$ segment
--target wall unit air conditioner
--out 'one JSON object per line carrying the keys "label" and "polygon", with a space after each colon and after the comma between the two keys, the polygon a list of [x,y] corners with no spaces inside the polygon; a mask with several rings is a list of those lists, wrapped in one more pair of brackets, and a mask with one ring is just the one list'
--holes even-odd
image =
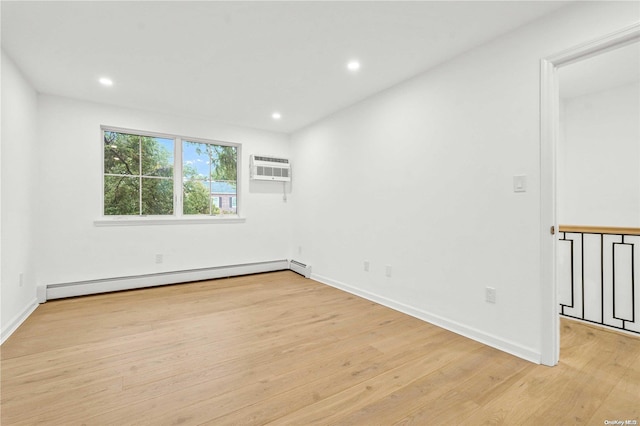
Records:
{"label": "wall unit air conditioner", "polygon": [[283,181],[291,181],[291,170],[289,160],[287,159],[268,156],[256,155],[251,155],[251,171],[250,175],[251,179],[258,180]]}

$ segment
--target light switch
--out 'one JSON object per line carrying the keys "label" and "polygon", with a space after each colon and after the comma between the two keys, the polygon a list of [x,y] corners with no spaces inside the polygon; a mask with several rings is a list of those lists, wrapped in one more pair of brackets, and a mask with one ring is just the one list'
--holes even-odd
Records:
{"label": "light switch", "polygon": [[518,175],[513,177],[513,188],[514,192],[526,192],[526,176],[524,175]]}

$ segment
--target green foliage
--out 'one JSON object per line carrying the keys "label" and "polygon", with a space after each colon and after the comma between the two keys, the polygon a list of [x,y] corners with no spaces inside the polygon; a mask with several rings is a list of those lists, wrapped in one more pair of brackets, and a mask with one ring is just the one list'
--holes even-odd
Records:
{"label": "green foliage", "polygon": [[104,215],[139,215],[139,179],[125,176],[104,176]]}
{"label": "green foliage", "polygon": [[227,181],[235,187],[237,182],[237,148],[228,146],[212,145],[216,157],[212,160],[216,171],[213,174],[212,179],[215,180]]}
{"label": "green foliage", "polygon": [[160,139],[146,136],[133,135],[115,132],[105,132],[104,139],[104,215],[173,215],[173,153],[160,143]]}
{"label": "green foliage", "polygon": [[196,214],[211,214],[215,215],[220,214],[220,209],[211,203],[211,200],[209,190],[202,181],[190,180],[183,183],[184,194],[183,205],[183,214],[187,215]]}
{"label": "green foliage", "polygon": [[210,144],[193,142],[184,142],[196,147],[196,153],[200,156],[204,156],[210,165],[211,172],[209,177],[213,180],[222,181],[226,181],[235,186],[237,179],[237,148],[235,147]]}
{"label": "green foliage", "polygon": [[140,136],[129,135],[113,132],[105,132],[104,139],[104,174],[127,175],[139,175],[139,154]]}
{"label": "green foliage", "polygon": [[142,178],[142,215],[169,215],[173,214],[173,180],[152,178]]}

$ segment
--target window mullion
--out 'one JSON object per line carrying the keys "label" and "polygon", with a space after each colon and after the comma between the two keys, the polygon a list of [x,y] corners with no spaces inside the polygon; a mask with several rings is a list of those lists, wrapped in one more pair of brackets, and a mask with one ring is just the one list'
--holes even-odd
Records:
{"label": "window mullion", "polygon": [[213,201],[212,190],[213,190],[212,177],[211,147],[208,143],[207,145],[207,151],[209,159],[209,173],[207,178],[209,189],[208,187],[209,207],[209,215],[213,215],[213,205],[214,205]]}
{"label": "window mullion", "polygon": [[138,167],[139,171],[138,175],[139,183],[139,214],[141,217],[143,213],[142,210],[143,206],[142,199],[142,144],[142,136],[138,136],[139,140],[139,150]]}
{"label": "window mullion", "polygon": [[178,137],[179,138],[175,138],[174,147],[174,216],[179,217],[183,217],[183,192],[182,188],[183,184],[182,180],[183,172],[182,143],[182,139]]}

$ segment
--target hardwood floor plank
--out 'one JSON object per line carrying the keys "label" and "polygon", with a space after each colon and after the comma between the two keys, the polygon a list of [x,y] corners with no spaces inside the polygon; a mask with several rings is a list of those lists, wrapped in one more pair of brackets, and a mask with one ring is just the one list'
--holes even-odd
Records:
{"label": "hardwood floor plank", "polygon": [[60,300],[44,303],[1,347],[0,421],[3,425],[40,424],[64,425],[189,424],[233,425],[292,424],[469,424],[603,424],[604,419],[640,420],[640,338],[562,319],[561,363],[554,369],[532,364],[387,308],[286,271],[256,275]]}
{"label": "hardwood floor plank", "polygon": [[620,379],[597,410],[591,417],[590,424],[604,424],[604,420],[637,421],[640,425],[640,355],[630,363],[631,364],[624,374],[624,378]]}
{"label": "hardwood floor plank", "polygon": [[[242,363],[238,365],[246,365],[254,373],[253,377],[229,377],[223,382],[218,380],[202,386],[217,389],[207,393],[201,392],[202,399],[194,405],[165,413],[153,412],[149,413],[158,421],[169,418],[188,418],[195,422],[205,421],[254,403],[256,394],[265,399],[268,395],[287,391],[297,385],[298,381],[306,382],[314,377],[325,377],[337,368],[348,368],[352,371],[360,366],[356,363],[351,364],[352,351],[358,351],[358,362],[370,362],[369,354],[375,357],[381,355],[380,351],[366,344],[374,340],[384,340],[388,334],[395,334],[390,338],[395,338],[397,331],[389,321],[385,321],[389,326],[389,331],[379,328],[370,330],[360,335],[350,333],[348,342],[341,340],[328,345],[315,345],[306,355],[290,350],[285,353],[278,351],[273,359],[263,368],[253,362]],[[176,395],[168,395],[165,397],[171,400]],[[309,365],[311,361],[315,368],[310,370]],[[367,353],[360,353],[363,348]],[[240,375],[244,372],[239,370]]]}
{"label": "hardwood floor plank", "polygon": [[[212,412],[201,418],[209,420],[210,424],[230,425],[235,424],[264,424],[269,421],[278,419],[292,412],[316,403],[341,391],[378,375],[386,369],[396,365],[404,365],[408,360],[419,358],[424,351],[432,348],[443,339],[434,336],[407,336],[407,342],[412,342],[412,347],[406,344],[384,353],[376,350],[377,356],[371,358],[351,355],[332,364],[310,370],[308,365],[298,372],[292,372],[276,378],[269,383],[269,388],[261,389],[261,397],[257,399],[240,397],[234,399],[244,402],[235,407],[233,412],[226,413]],[[330,352],[318,354],[320,359],[330,356]],[[210,401],[204,401],[201,405],[206,406]],[[240,394],[245,394],[246,389],[241,389]],[[199,417],[204,413],[198,413]]]}
{"label": "hardwood floor plank", "polygon": [[101,400],[113,398],[122,390],[122,377],[113,377],[100,379],[81,386],[65,389],[64,394],[55,393],[47,394],[36,403],[29,398],[25,398],[2,406],[2,425],[26,423],[30,424],[41,422],[52,424],[57,423],[61,424],[68,421],[64,415],[66,411],[82,410],[95,404],[100,404]]}
{"label": "hardwood floor plank", "polygon": [[481,357],[475,359],[468,357],[457,362],[449,364],[436,372],[424,376],[407,386],[368,406],[341,419],[339,424],[365,424],[376,419],[385,419],[386,424],[408,425],[441,424],[457,424],[469,414],[488,401],[498,396],[501,389],[521,377],[529,363],[510,355],[485,346]]}
{"label": "hardwood floor plank", "polygon": [[[430,390],[439,393],[443,390],[437,385],[446,379],[442,372],[449,366],[462,374],[469,371],[468,366],[487,361],[490,356],[485,347],[473,347],[462,341],[460,345],[450,345],[440,353],[431,352],[433,356],[423,356],[404,363],[397,367],[383,372],[358,384],[279,419],[275,423],[288,425],[311,424],[321,422],[331,424],[348,423],[349,416],[355,412],[359,414],[366,413],[365,407],[376,404],[382,400],[395,399],[398,394],[397,390],[408,387],[420,394]],[[424,387],[420,387],[420,378],[422,374],[435,378],[434,383],[430,383]],[[387,414],[382,411],[382,417],[371,418],[366,414],[368,421],[375,420],[379,421],[383,424],[390,424]]]}

